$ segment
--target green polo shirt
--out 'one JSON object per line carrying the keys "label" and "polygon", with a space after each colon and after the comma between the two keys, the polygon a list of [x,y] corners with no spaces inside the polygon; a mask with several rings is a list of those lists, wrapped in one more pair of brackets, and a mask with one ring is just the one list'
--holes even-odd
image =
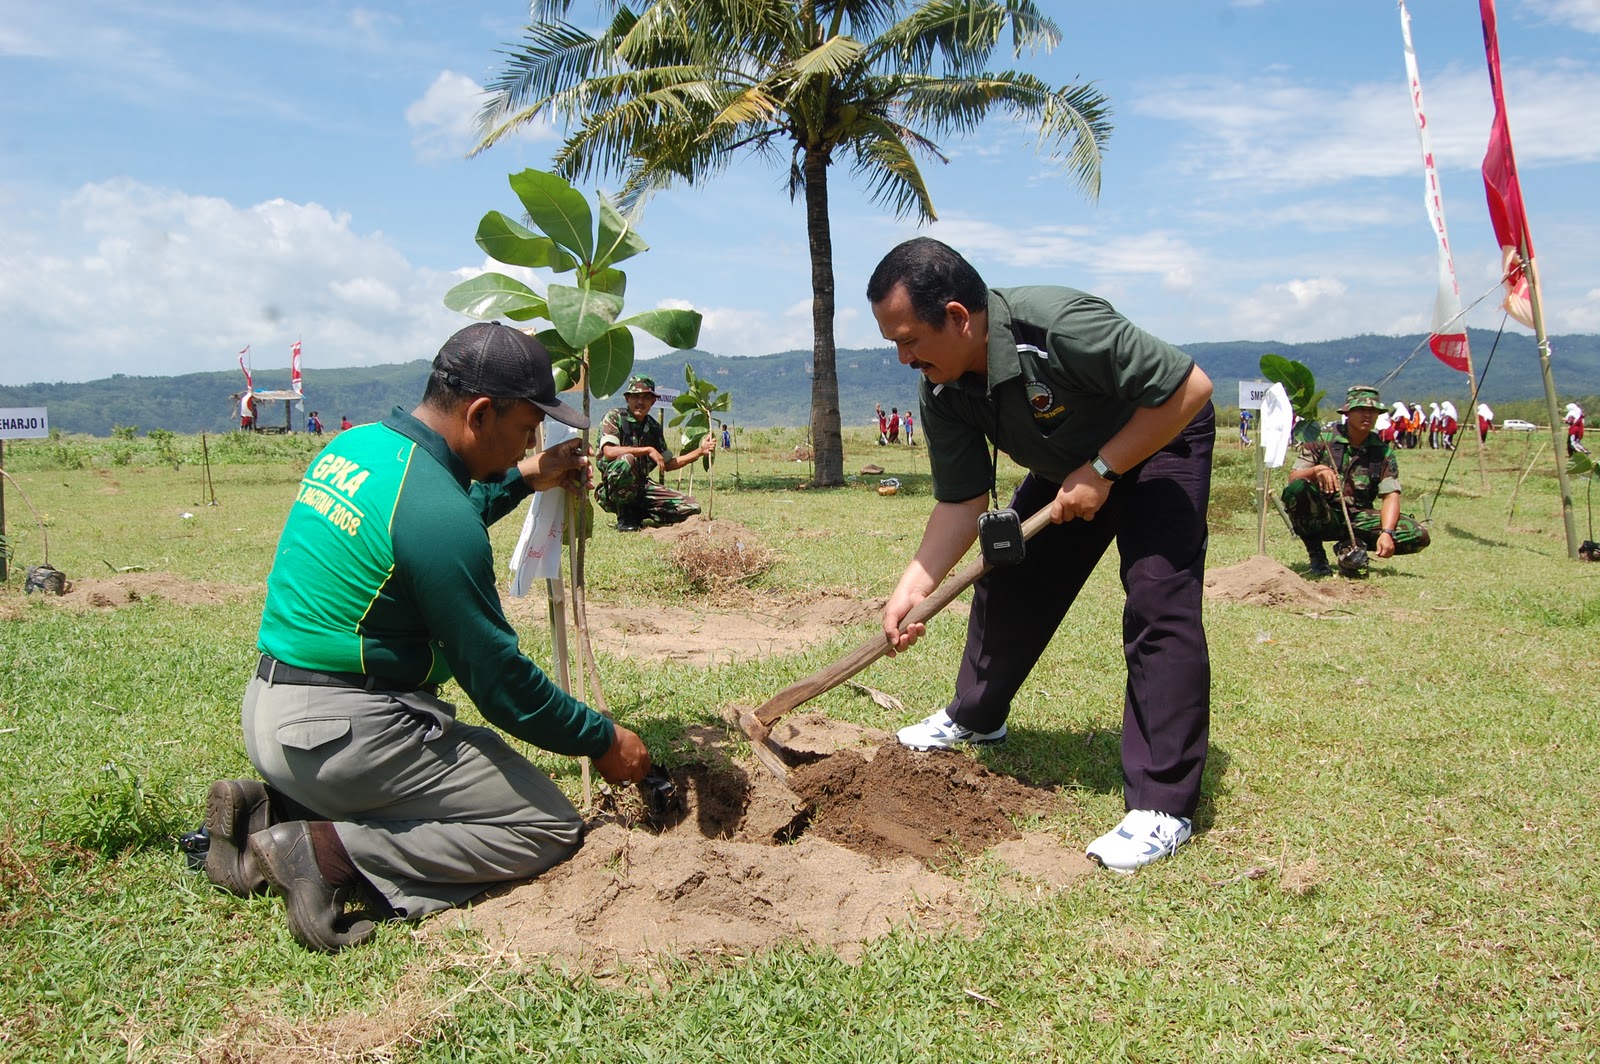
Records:
{"label": "green polo shirt", "polygon": [[614,731],[611,722],[559,688],[519,650],[517,636],[502,612],[487,526],[515,509],[531,492],[515,466],[496,482],[475,482],[441,436],[398,407],[385,421],[343,431],[317,456],[302,479],[282,533],[269,582],[257,647],[286,664],[308,669],[375,675],[410,684],[437,683],[455,677],[486,719],[518,738],[559,754],[601,756],[611,747]]}
{"label": "green polo shirt", "polygon": [[1034,286],[989,290],[987,376],[973,372],[940,386],[923,379],[920,394],[923,436],[928,447],[936,500],[957,503],[988,493],[992,477],[991,441],[1021,466],[1055,484],[1085,463],[1129,420],[1138,407],[1157,407],[1175,394],[1193,368],[1195,362],[1181,350],[1136,328],[1099,297],[1065,287]]}

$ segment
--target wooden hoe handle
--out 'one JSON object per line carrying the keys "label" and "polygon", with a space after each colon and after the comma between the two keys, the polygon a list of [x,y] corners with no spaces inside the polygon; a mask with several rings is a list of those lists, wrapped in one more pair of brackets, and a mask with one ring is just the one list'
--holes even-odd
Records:
{"label": "wooden hoe handle", "polygon": [[[766,729],[789,711],[848,680],[887,653],[891,647],[883,635],[875,635],[855,650],[822,670],[785,688],[758,708],[753,715]],[[905,625],[925,622],[937,614],[990,569],[980,555],[953,577],[948,578],[906,615]],[[1049,508],[1045,507],[1027,519],[1022,526],[1024,542],[1049,523]]]}

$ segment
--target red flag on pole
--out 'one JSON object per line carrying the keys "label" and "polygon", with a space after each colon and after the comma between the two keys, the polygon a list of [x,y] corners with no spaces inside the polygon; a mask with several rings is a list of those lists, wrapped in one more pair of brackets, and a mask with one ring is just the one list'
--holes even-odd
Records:
{"label": "red flag on pole", "polygon": [[253,390],[253,384],[250,371],[246,364],[245,357],[250,352],[250,345],[248,345],[239,352],[239,364],[246,378],[247,390]]}
{"label": "red flag on pole", "polygon": [[302,392],[302,376],[300,367],[301,349],[301,342],[297,340],[291,347],[291,389],[298,394]]}
{"label": "red flag on pole", "polygon": [[1503,92],[1494,0],[1480,0],[1480,10],[1494,109],[1488,145],[1482,168],[1491,222],[1501,249],[1506,295],[1504,306],[1509,314],[1524,325],[1534,326],[1524,259],[1531,260],[1534,254],[1517,173]]}

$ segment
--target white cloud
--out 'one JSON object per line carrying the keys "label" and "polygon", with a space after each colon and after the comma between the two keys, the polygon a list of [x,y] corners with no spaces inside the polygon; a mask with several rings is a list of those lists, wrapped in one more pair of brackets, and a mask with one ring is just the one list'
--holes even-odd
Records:
{"label": "white cloud", "polygon": [[14,25],[0,25],[0,56],[32,57],[37,58],[53,56],[53,50],[25,30]]}
{"label": "white cloud", "polygon": [[474,124],[476,114],[483,102],[483,89],[474,80],[458,73],[446,70],[439,73],[422,97],[412,102],[405,110],[405,119],[412,132],[412,144],[418,158],[427,161],[463,157],[475,143]]}
{"label": "white cloud", "polygon": [[1579,301],[1567,303],[1562,321],[1565,327],[1571,331],[1589,333],[1600,333],[1600,288],[1592,288],[1582,295]]}
{"label": "white cloud", "polygon": [[1528,8],[1548,21],[1563,25],[1568,25],[1585,32],[1600,34],[1600,0],[1524,0]]}
{"label": "white cloud", "polygon": [[[484,89],[473,79],[453,71],[446,70],[439,73],[422,97],[412,102],[405,110],[405,119],[412,132],[412,144],[419,160],[430,162],[465,156],[477,142],[476,118],[486,99]],[[546,120],[542,119],[519,130],[516,138],[534,141],[558,140],[557,130]]]}
{"label": "white cloud", "polygon": [[1346,295],[1348,290],[1344,282],[1334,277],[1295,278],[1281,283],[1262,286],[1237,302],[1231,310],[1241,337],[1278,339],[1287,341],[1348,335]]}
{"label": "white cloud", "polygon": [[50,229],[21,229],[16,214],[0,224],[0,317],[8,322],[7,351],[26,353],[0,362],[5,383],[90,379],[117,373],[163,375],[231,367],[235,353],[249,342],[260,367],[287,366],[289,343],[303,337],[308,375],[320,366],[394,363],[429,357],[462,320],[442,305],[442,294],[456,278],[414,266],[384,235],[356,233],[348,216],[278,198],[244,208],[219,200],[117,179],[83,186],[63,200],[54,219],[32,219]]}
{"label": "white cloud", "polygon": [[928,228],[929,233],[972,258],[983,273],[987,263],[997,263],[1020,272],[1045,270],[1056,283],[1075,283],[1066,279],[1078,275],[1077,285],[1092,288],[1091,279],[1131,275],[1150,276],[1169,289],[1186,289],[1192,285],[1196,274],[1205,270],[1205,256],[1179,236],[1158,230],[1110,237],[1085,226],[1035,225],[1023,230],[974,218],[948,217]]}
{"label": "white cloud", "polygon": [[[1181,171],[1258,194],[1264,189],[1326,185],[1357,178],[1396,177],[1419,169],[1419,147],[1406,101],[1404,79],[1325,90],[1278,76],[1242,81],[1217,78],[1175,79],[1147,89],[1132,102],[1133,113],[1172,120],[1189,127],[1175,150]],[[1600,74],[1568,63],[1507,73],[1507,95],[1519,161],[1524,171],[1538,166],[1600,160],[1600,112],[1584,101],[1600,100]],[[1422,75],[1431,144],[1442,168],[1476,169],[1481,161],[1491,113],[1484,73],[1450,70],[1436,76]]]}
{"label": "white cloud", "polygon": [[[792,349],[809,349],[812,345],[810,300],[805,300],[778,311],[721,306],[699,306],[678,298],[659,300],[657,307],[669,309],[696,309],[702,314],[702,326],[697,347],[712,354],[736,356],[765,354]],[[669,353],[670,349],[647,334],[636,333],[636,355],[643,360]],[[837,326],[848,328],[858,320],[860,314],[843,309],[837,316]],[[839,346],[861,346],[844,341],[842,328],[837,342]]]}

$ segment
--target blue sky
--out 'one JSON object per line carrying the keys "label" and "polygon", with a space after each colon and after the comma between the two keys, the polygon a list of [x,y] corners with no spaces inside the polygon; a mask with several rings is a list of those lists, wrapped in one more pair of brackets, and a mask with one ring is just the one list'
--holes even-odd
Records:
{"label": "blue sky", "polygon": [[[442,307],[443,291],[489,265],[471,237],[485,210],[517,211],[506,174],[547,163],[556,135],[539,130],[465,160],[478,94],[527,16],[514,0],[254,3],[127,0],[0,0],[0,384],[229,369],[247,343],[256,369],[287,367],[290,343],[303,338],[308,387],[318,368],[427,359],[463,320]],[[1101,198],[1088,203],[1035,154],[1025,132],[1001,122],[945,147],[953,162],[926,166],[940,221],[924,230],[965,251],[992,284],[1063,283],[1103,294],[1136,323],[1175,343],[1244,339],[1294,341],[1425,331],[1432,312],[1435,262],[1394,0],[1045,0],[1066,33],[1056,52],[1019,62],[1052,82],[1093,81],[1114,103]],[[1600,0],[1500,0],[1500,32],[1510,116],[1552,332],[1600,332],[1600,209]],[[653,250],[629,263],[629,308],[692,305],[706,315],[701,347],[725,355],[809,348],[809,279],[802,208],[787,201],[780,174],[752,158],[705,187],[657,195],[638,224]],[[1492,112],[1476,5],[1467,0],[1416,0],[1408,4],[1464,303],[1494,288],[1499,263],[1478,174]],[[838,168],[831,184],[841,347],[880,343],[861,292],[878,257],[918,228],[869,205]],[[1501,321],[1492,296],[1467,315],[1468,325],[1494,329]]]}

